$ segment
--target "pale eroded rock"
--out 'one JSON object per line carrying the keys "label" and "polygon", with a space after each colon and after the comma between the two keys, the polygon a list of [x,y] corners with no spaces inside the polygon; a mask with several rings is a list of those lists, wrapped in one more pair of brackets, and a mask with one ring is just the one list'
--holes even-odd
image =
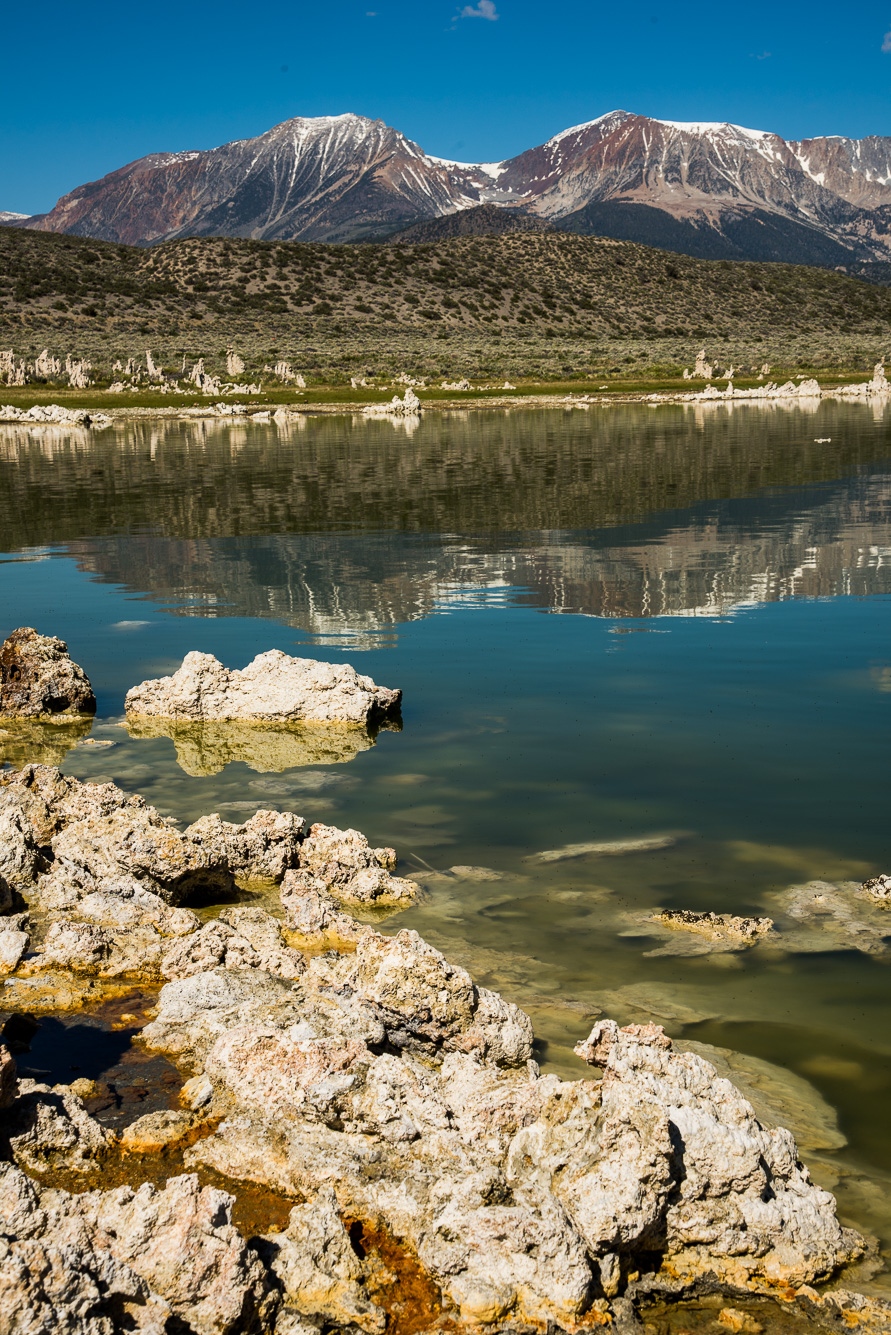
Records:
{"label": "pale eroded rock", "polygon": [[366,725],[398,711],[402,692],[376,686],[370,678],[357,674],[352,667],[294,658],[275,650],[259,655],[242,671],[227,669],[212,654],[189,653],[175,675],[142,683],[126,694],[126,713],[173,718],[263,720],[344,723]]}

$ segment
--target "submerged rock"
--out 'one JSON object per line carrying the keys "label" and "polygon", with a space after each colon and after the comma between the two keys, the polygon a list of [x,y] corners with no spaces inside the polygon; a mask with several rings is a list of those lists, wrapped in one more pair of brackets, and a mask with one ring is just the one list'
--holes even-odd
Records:
{"label": "submerged rock", "polygon": [[805,884],[788,888],[771,896],[779,911],[789,916],[791,927],[782,933],[782,943],[785,948],[798,952],[821,951],[829,949],[855,949],[865,954],[882,955],[891,950],[891,924],[882,895],[854,882],[839,882],[812,881]]}
{"label": "submerged rock", "polygon": [[32,627],[22,627],[12,633],[0,647],[0,716],[38,718],[42,716],[93,715],[96,709],[96,699],[84,670],[71,660],[66,643],[58,638],[39,635]]}
{"label": "submerged rock", "polygon": [[676,841],[676,836],[667,834],[659,834],[637,838],[569,844],[557,849],[546,850],[529,856],[526,861],[546,864],[586,856],[616,856],[641,852],[657,851],[672,846]]}
{"label": "submerged rock", "polygon": [[258,656],[242,671],[225,668],[213,655],[190,652],[175,675],[145,682],[127,692],[126,713],[170,718],[263,720],[358,724],[367,725],[399,710],[402,691],[378,687],[369,677],[361,676],[349,665],[320,663],[314,660],[293,658],[275,649]]}

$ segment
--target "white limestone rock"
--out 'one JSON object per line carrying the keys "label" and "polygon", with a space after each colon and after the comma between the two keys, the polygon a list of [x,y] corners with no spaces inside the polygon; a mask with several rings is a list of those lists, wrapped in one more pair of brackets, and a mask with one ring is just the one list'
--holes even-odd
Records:
{"label": "white limestone rock", "polygon": [[422,410],[421,401],[411,387],[407,387],[401,400],[397,394],[388,404],[372,404],[363,408],[363,414],[368,417],[420,417]]}
{"label": "white limestone rock", "polygon": [[258,810],[247,822],[238,825],[224,821],[215,813],[202,817],[185,830],[183,837],[205,850],[219,861],[226,862],[234,875],[246,879],[264,879],[280,881],[287,870],[299,864],[306,823],[301,816],[269,810]]}
{"label": "white limestone rock", "polygon": [[358,674],[351,666],[291,657],[276,649],[257,656],[244,670],[227,669],[213,655],[191,652],[175,675],[141,683],[128,692],[125,704],[128,715],[151,715],[171,718],[297,721],[369,725],[398,712],[402,692],[377,686],[369,677]]}

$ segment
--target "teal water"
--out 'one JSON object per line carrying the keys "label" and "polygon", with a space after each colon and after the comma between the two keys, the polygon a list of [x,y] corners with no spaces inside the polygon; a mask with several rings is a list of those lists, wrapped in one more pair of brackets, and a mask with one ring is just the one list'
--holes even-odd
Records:
{"label": "teal water", "polygon": [[[0,633],[25,623],[66,639],[100,698],[89,745],[0,736],[6,759],[53,758],[81,778],[112,778],[184,822],[213,809],[232,821],[268,805],[363,830],[374,843],[393,843],[407,873],[424,876],[427,898],[383,927],[411,926],[533,1014],[543,1063],[571,1075],[583,1070],[570,1051],[602,1010],[622,1021],[658,1019],[673,1036],[758,1059],[773,1096],[799,1102],[804,1156],[853,1222],[891,1239],[891,1151],[886,1130],[891,1071],[891,913],[861,902],[847,885],[891,868],[887,815],[891,666],[891,417],[860,405],[786,409],[745,404],[698,411],[678,407],[427,415],[416,429],[352,418],[311,418],[299,425],[143,422],[101,433],[0,429]],[[238,668],[265,649],[345,661],[404,692],[403,727],[355,754],[255,753],[232,761],[231,738],[133,738],[120,726],[128,687],[176,668],[187,650],[201,649]],[[779,932],[775,942],[737,953],[680,954],[702,939],[658,929],[649,915],[666,907],[773,916]],[[789,890],[816,879],[837,887],[849,917],[796,918]],[[661,847],[540,861],[540,853],[592,842],[645,839]],[[485,867],[501,879],[471,879],[451,867]],[[863,922],[859,950],[845,921]]]}

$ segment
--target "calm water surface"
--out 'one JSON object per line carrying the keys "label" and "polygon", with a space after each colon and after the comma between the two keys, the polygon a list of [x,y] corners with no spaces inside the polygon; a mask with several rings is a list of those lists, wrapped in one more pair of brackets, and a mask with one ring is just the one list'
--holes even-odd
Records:
{"label": "calm water surface", "polygon": [[[887,815],[891,648],[891,418],[881,409],[823,404],[815,410],[751,405],[429,415],[417,426],[325,417],[284,425],[146,422],[100,433],[0,427],[0,633],[24,623],[66,638],[100,698],[88,746],[74,733],[0,739],[4,759],[50,758],[81,778],[111,778],[185,822],[213,809],[235,821],[266,805],[362,829],[374,843],[393,843],[407,872],[426,875],[427,899],[383,928],[410,926],[533,1014],[544,1064],[573,1076],[583,1070],[570,1051],[601,1010],[624,1022],[657,1019],[677,1039],[710,1046],[795,1126],[816,1177],[837,1192],[846,1218],[891,1240],[891,1141],[887,1135],[891,1066],[891,919],[843,888],[820,920],[799,916],[790,889],[817,879],[836,887],[891,868]],[[128,687],[176,668],[187,650],[202,649],[237,667],[265,649],[346,661],[405,692],[402,733],[382,732],[374,744],[295,737],[286,745],[225,729],[177,736],[130,737],[119,724]],[[776,943],[741,953],[687,953],[700,939],[658,929],[648,917],[661,907],[770,915],[778,925]],[[645,839],[651,849],[540,860],[536,855],[576,844]],[[501,879],[471,879],[451,867],[486,867]]]}

